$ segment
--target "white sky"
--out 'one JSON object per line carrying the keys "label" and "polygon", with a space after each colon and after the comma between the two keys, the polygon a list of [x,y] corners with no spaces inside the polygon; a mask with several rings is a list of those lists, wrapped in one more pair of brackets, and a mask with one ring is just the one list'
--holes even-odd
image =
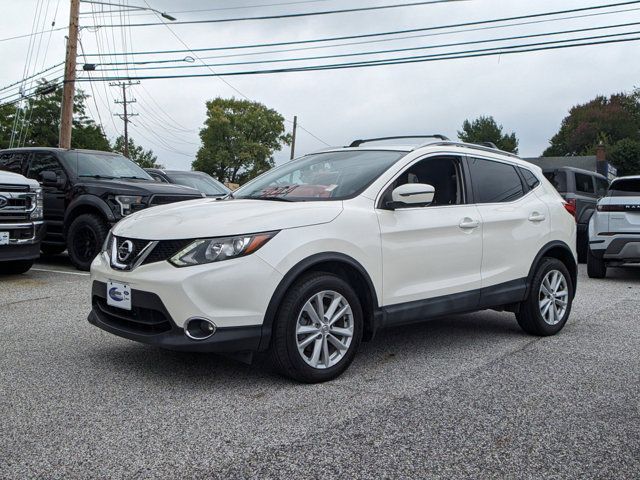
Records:
{"label": "white sky", "polygon": [[[440,132],[454,139],[464,119],[490,114],[509,131],[515,131],[520,141],[520,152],[524,157],[540,155],[571,106],[598,96],[640,87],[640,42],[628,43],[493,57],[332,71],[229,77],[224,79],[249,98],[263,103],[291,119],[297,114],[301,124],[330,145],[345,145],[354,138]],[[199,25],[175,25],[171,27],[190,48],[197,48],[292,40],[416,28],[613,3],[614,0],[563,0],[471,0],[463,2],[379,11],[294,19]],[[240,96],[216,76],[201,79],[147,80],[129,90],[138,101],[131,109],[140,116],[134,118],[129,132],[136,142],[156,152],[159,162],[170,168],[189,169],[199,145],[198,131],[205,118],[205,101],[220,96]],[[425,45],[607,25],[640,21],[640,4],[621,8],[639,8],[632,12],[493,30],[408,39],[400,41],[280,54],[282,58]],[[396,3],[401,0],[321,0],[297,5],[173,14],[180,20],[266,15]],[[1,0],[0,39],[30,32],[37,9],[37,0]],[[0,42],[0,87],[22,79],[29,39]],[[184,48],[165,26],[131,28],[128,49],[135,51]],[[240,1],[204,0],[148,0],[152,7],[168,12],[278,3],[286,0],[244,0]],[[118,89],[95,82],[96,103],[107,135],[113,139],[122,129],[122,121],[112,115],[121,109],[112,102],[120,96]],[[108,38],[111,50],[122,51],[122,29],[81,30],[85,53],[97,53],[97,37],[104,52]],[[44,52],[48,36],[43,37],[38,61],[32,65],[31,73],[64,60],[64,31],[53,32],[46,58]],[[40,18],[41,23],[50,26],[57,3],[56,27],[67,25],[69,0],[40,0],[44,10],[49,4],[49,14]],[[303,154],[325,146],[302,130],[298,132],[297,153]],[[639,26],[576,35],[586,36],[625,31],[640,31]],[[131,14],[131,22],[158,21],[154,15]],[[219,67],[217,71],[270,67],[266,65]],[[275,155],[278,163],[289,157],[288,149]],[[144,5],[144,0],[114,0],[132,5]],[[81,16],[81,25],[91,25],[91,15]],[[89,101],[92,117],[98,121],[93,100]],[[89,12],[93,6],[84,3],[80,10]],[[91,94],[88,82],[78,85]],[[163,57],[182,58],[182,53]],[[227,61],[248,60],[240,56]]]}

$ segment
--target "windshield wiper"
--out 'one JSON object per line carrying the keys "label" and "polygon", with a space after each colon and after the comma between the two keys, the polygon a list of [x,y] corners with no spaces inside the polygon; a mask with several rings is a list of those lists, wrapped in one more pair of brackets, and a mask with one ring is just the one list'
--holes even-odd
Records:
{"label": "windshield wiper", "polygon": [[104,175],[96,174],[80,174],[79,177],[89,178],[104,179],[114,179],[117,177]]}
{"label": "windshield wiper", "polygon": [[247,197],[239,197],[242,199],[252,199],[259,200],[276,201],[289,202],[293,202],[293,200],[282,197],[276,196],[249,196]]}
{"label": "windshield wiper", "polygon": [[125,179],[134,179],[149,180],[149,179],[141,177],[135,176],[121,176],[118,178]]}

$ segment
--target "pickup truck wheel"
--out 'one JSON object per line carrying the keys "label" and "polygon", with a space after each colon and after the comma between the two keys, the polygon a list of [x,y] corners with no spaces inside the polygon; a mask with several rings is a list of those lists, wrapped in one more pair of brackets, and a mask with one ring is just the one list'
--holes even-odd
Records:
{"label": "pickup truck wheel", "polygon": [[34,260],[15,260],[17,261],[1,262],[0,265],[0,273],[7,274],[20,274],[25,273],[30,270],[34,263]]}
{"label": "pickup truck wheel", "polygon": [[336,378],[346,370],[356,355],[361,340],[363,329],[363,313],[358,297],[348,283],[338,276],[328,273],[318,272],[304,276],[291,287],[284,297],[274,324],[272,341],[269,353],[273,364],[280,373],[296,380],[307,383],[318,383]]}
{"label": "pickup truck wheel", "polygon": [[594,255],[590,249],[589,249],[587,257],[587,273],[590,278],[599,278],[597,279],[605,278],[607,270],[606,264],[604,260],[598,258]]}
{"label": "pickup truck wheel", "polygon": [[66,250],[68,246],[64,245],[46,244],[42,244],[40,248],[41,252],[45,255],[56,255],[60,254]]}
{"label": "pickup truck wheel", "polygon": [[71,262],[78,270],[88,271],[93,260],[99,253],[108,233],[109,229],[106,223],[100,216],[93,214],[82,214],[75,219],[70,225],[67,236],[67,248]]}
{"label": "pickup truck wheel", "polygon": [[528,298],[520,304],[520,308],[516,316],[518,323],[524,331],[532,335],[547,336],[558,333],[565,325],[570,313],[573,299],[573,284],[567,268],[559,259],[546,257],[540,262],[531,282]]}

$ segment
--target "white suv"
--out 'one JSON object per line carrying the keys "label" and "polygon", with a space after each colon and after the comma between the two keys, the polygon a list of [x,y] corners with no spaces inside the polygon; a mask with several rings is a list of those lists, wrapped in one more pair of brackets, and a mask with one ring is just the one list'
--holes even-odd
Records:
{"label": "white suv", "polygon": [[419,147],[365,146],[370,141],[357,140],[348,147],[331,149],[307,155],[269,171],[240,188],[226,200],[204,199],[147,209],[124,218],[112,229],[102,253],[92,262],[92,310],[88,321],[105,330],[126,338],[170,349],[224,352],[267,352],[279,371],[302,382],[318,382],[335,378],[350,365],[362,340],[370,339],[383,327],[401,325],[447,315],[490,308],[515,312],[521,328],[534,335],[551,335],[560,331],[568,319],[576,285],[575,221],[568,206],[536,166],[493,148],[449,141],[440,135]]}
{"label": "white suv", "polygon": [[588,227],[589,239],[589,250],[587,260],[588,275],[593,278],[602,278],[606,276],[607,266],[619,266],[630,263],[640,263],[640,176],[629,176],[615,179],[611,184],[606,194],[597,204],[596,211],[592,216]]}

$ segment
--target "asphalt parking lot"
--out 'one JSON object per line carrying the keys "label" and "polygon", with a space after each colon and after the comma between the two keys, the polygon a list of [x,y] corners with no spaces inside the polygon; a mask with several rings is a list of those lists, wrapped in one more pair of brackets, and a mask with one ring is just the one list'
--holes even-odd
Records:
{"label": "asphalt parking lot", "polygon": [[447,318],[412,327],[387,331],[362,347],[352,367],[339,380],[319,385],[301,385],[273,375],[264,364],[248,366],[220,356],[162,351],[109,335],[87,323],[89,277],[70,268],[64,256],[42,261],[27,275],[0,277],[0,403],[1,409],[0,478],[297,478],[304,477],[383,478],[639,478],[640,469],[640,268],[612,269],[607,280],[591,281],[581,265],[578,292],[568,326],[556,337],[536,338],[521,333],[512,314],[490,311]]}

